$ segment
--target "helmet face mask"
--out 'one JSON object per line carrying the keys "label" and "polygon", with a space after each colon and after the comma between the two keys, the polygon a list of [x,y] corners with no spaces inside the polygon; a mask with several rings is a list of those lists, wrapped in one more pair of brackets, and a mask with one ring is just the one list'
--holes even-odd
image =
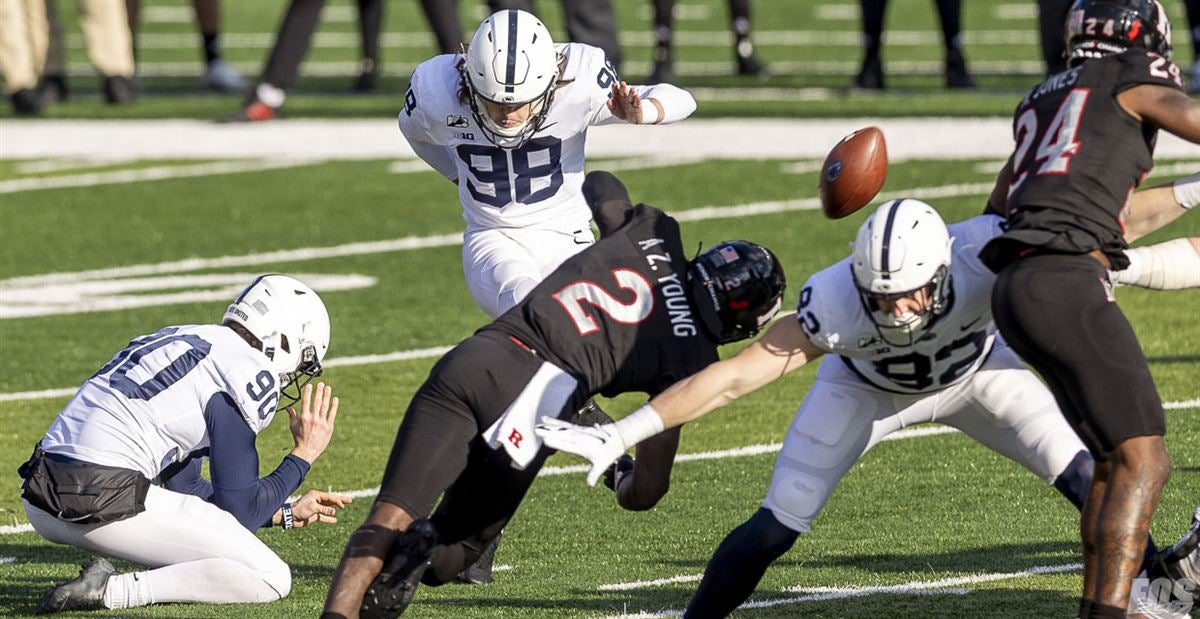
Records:
{"label": "helmet face mask", "polygon": [[[948,309],[951,289],[949,271],[953,240],[940,216],[931,206],[917,200],[903,199],[885,203],[861,225],[855,241],[851,261],[854,281],[867,315],[884,341],[894,346],[910,346],[919,340],[930,323]],[[920,308],[897,313],[895,305],[903,299],[910,299],[905,305]]]}
{"label": "helmet face mask", "polygon": [[280,406],[285,408],[299,400],[300,390],[322,371],[321,363],[329,346],[330,328],[327,310],[317,293],[302,282],[289,276],[272,274],[261,276],[249,285],[226,310],[221,324],[236,323],[259,342],[261,352],[267,357],[270,369],[278,377],[281,397]]}
{"label": "helmet face mask", "polygon": [[1120,53],[1133,48],[1142,48],[1170,59],[1172,51],[1170,22],[1160,0],[1076,0],[1070,11],[1066,31],[1066,45],[1068,66],[1075,67],[1087,60]]}
{"label": "helmet face mask", "polygon": [[694,303],[701,304],[711,302],[719,320],[719,333],[715,334],[720,345],[752,337],[780,310],[786,281],[782,268],[774,254],[762,246],[745,241],[727,241],[717,245],[692,260],[690,270],[695,286]]}
{"label": "helmet face mask", "polygon": [[[535,16],[521,10],[504,10],[493,14],[483,21],[473,36],[459,69],[461,80],[467,91],[467,102],[481,131],[488,140],[497,146],[508,149],[517,148],[526,143],[544,124],[550,109],[555,85],[559,78],[560,59],[548,30]],[[527,116],[506,126],[505,113],[529,105]]]}

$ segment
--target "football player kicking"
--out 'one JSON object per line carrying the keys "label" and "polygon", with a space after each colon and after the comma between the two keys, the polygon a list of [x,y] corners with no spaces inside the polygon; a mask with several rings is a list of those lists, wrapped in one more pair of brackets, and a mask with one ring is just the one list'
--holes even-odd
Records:
{"label": "football player kicking", "polygon": [[[609,397],[628,392],[654,393],[718,360],[717,345],[750,337],[778,311],[785,283],[783,272],[773,253],[745,240],[722,243],[688,262],[676,220],[647,205],[632,206],[624,187],[612,174],[593,172],[582,187],[602,235],[597,243],[566,261],[511,310],[442,357],[413,398],[401,424],[378,494],[366,522],[351,536],[327,598],[324,617],[392,617],[406,609],[419,582],[436,586],[452,580],[475,559],[511,518],[552,450],[544,448],[533,430],[539,416],[570,416],[582,402],[598,393]],[[628,509],[648,509],[666,492],[679,433],[672,430],[650,440],[639,453],[633,470],[615,482],[619,503]]]}
{"label": "football player kicking", "polygon": [[[39,614],[88,609],[117,609],[172,602],[236,603],[273,601],[287,596],[291,587],[290,568],[253,533],[263,526],[298,528],[319,522],[337,522],[333,514],[351,498],[311,490],[293,504],[286,501],[330,442],[339,405],[328,386],[308,384],[318,374],[331,337],[327,309],[312,288],[283,274],[256,278],[226,310],[222,324],[173,326],[136,339],[88,379],[60,413],[21,470],[24,508],[34,529],[46,539],[147,566],[149,570],[118,575],[107,560],[93,556],[76,579],[50,590],[35,610]],[[286,408],[295,446],[273,473],[260,480],[255,438],[273,419],[278,404]],[[211,482],[200,476],[201,458],[209,457]]]}
{"label": "football player kicking", "polygon": [[457,186],[467,226],[461,260],[470,293],[479,307],[493,319],[510,309],[563,261],[593,243],[589,209],[582,195],[586,133],[590,126],[616,123],[663,124],[686,119],[697,107],[690,93],[670,85],[630,86],[620,80],[600,49],[580,43],[554,44],[548,30],[535,16],[520,10],[502,10],[484,19],[464,53],[439,55],[419,65],[413,73],[398,125],[416,154]]}
{"label": "football player kicking", "polygon": [[[690,421],[754,391],[828,353],[837,355],[822,362],[813,386],[801,404],[784,441],[762,509],[726,537],[713,556],[685,617],[725,617],[751,594],[769,565],[792,546],[800,533],[806,532],[850,467],[886,435],[916,423],[935,422],[955,427],[984,445],[1022,464],[1055,488],[1078,507],[1082,507],[1092,477],[1093,459],[1060,413],[1051,394],[996,333],[989,300],[994,275],[977,257],[981,245],[1001,233],[1004,220],[992,211],[947,227],[932,206],[905,198],[884,203],[859,229],[851,256],[813,275],[800,291],[796,316],[775,322],[762,337],[734,357],[712,365],[655,397],[648,405],[612,425],[587,428],[549,419],[536,428],[548,446],[583,456],[592,462],[589,483],[629,446],[662,430]],[[1145,259],[1147,276],[1161,282],[1167,269],[1172,284],[1200,287],[1200,246],[1183,239],[1192,261],[1175,269],[1154,258]],[[1170,189],[1146,191],[1142,198],[1173,201]],[[1198,561],[1194,548],[1200,534],[1195,531],[1186,543],[1192,565]],[[1154,246],[1130,251],[1145,253],[1162,249]]]}

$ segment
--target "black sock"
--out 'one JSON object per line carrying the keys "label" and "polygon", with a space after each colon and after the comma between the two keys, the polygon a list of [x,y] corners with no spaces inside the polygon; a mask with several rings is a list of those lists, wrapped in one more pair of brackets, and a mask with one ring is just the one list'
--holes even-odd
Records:
{"label": "black sock", "polygon": [[210,65],[215,61],[220,59],[220,55],[219,35],[215,33],[202,33],[205,61],[206,65]]}
{"label": "black sock", "polygon": [[729,0],[729,8],[732,24],[732,28],[735,38],[735,48],[739,56],[748,57],[752,52],[752,48],[749,43],[750,33],[750,11],[749,0]]}
{"label": "black sock", "polygon": [[1092,602],[1086,599],[1082,599],[1080,603],[1079,609],[1077,615],[1077,619],[1087,619],[1091,610]]}
{"label": "black sock", "polygon": [[725,617],[750,596],[771,563],[790,549],[799,534],[780,523],[769,510],[761,507],[756,514],[729,534],[717,549],[706,568],[701,584],[690,602],[684,615],[686,619],[701,619],[709,617]]}
{"label": "black sock", "polygon": [[887,0],[859,0],[862,14],[862,27],[864,38],[865,56],[870,57],[878,57],[880,53],[881,40]]}

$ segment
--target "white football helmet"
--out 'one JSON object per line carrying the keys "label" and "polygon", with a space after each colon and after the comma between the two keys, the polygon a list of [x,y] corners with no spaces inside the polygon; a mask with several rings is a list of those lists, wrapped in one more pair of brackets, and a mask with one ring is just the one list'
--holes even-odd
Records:
{"label": "white football helmet", "polygon": [[270,360],[270,367],[279,377],[283,407],[298,400],[301,388],[322,372],[321,364],[330,343],[330,324],[327,310],[317,293],[301,281],[285,275],[271,274],[258,277],[226,308],[222,323],[238,323],[261,343],[261,350]]}
{"label": "white football helmet", "polygon": [[[555,84],[559,77],[559,57],[548,29],[533,15],[523,10],[500,10],[484,20],[473,36],[460,69],[461,77],[469,93],[468,99],[474,118],[487,139],[501,148],[516,148],[528,141],[541,126],[548,114]],[[512,127],[504,127],[487,114],[486,103],[504,106],[518,106],[529,104],[533,106],[527,120]]]}
{"label": "white football helmet", "polygon": [[[952,239],[943,220],[932,206],[914,199],[898,199],[883,204],[860,227],[853,247],[852,266],[854,279],[869,316],[883,339],[892,345],[907,346],[918,340],[921,332],[933,318],[944,313],[948,306]],[[898,317],[891,312],[879,311],[878,300],[893,300],[907,296],[921,289],[927,289],[929,302],[921,313],[906,313]]]}

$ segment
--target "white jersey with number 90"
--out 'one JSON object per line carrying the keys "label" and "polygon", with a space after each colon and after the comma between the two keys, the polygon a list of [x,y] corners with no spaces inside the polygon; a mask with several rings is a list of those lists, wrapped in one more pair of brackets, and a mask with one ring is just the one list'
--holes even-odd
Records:
{"label": "white jersey with number 90", "polygon": [[247,424],[257,434],[272,421],[279,398],[278,378],[269,369],[269,360],[228,327],[217,325],[172,326],[135,340],[86,381],[52,424],[42,441],[43,450],[88,462],[139,471],[152,480],[166,467],[210,445],[204,409],[214,396],[227,393],[236,404]]}

